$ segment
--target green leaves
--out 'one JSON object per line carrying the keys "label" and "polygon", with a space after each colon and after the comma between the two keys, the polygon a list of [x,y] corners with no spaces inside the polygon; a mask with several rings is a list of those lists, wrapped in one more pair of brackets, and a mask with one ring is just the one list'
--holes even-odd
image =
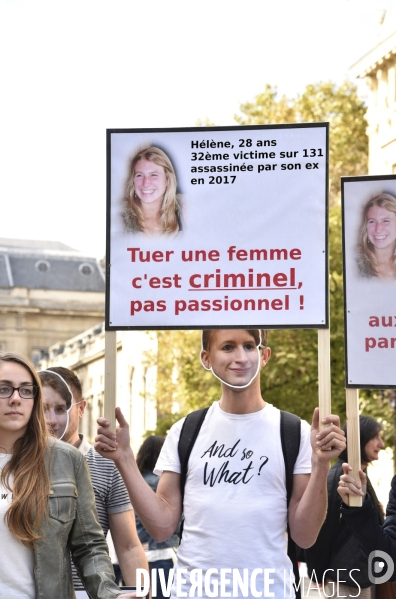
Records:
{"label": "green leaves", "polygon": [[235,119],[239,124],[248,125],[308,122],[330,122],[329,168],[330,174],[330,197],[332,205],[337,203],[340,190],[340,176],[367,175],[368,139],[366,134],[367,122],[365,118],[366,108],[363,101],[358,97],[356,87],[351,81],[346,81],[339,86],[332,82],[322,82],[308,85],[303,93],[293,98],[288,98],[284,95],[278,98],[277,90],[267,84],[263,93],[257,95],[254,101],[239,105],[242,115],[236,115]]}
{"label": "green leaves", "polygon": [[157,367],[157,427],[154,434],[165,435],[174,422],[195,409],[209,405],[215,400],[219,399],[221,394],[220,384],[211,373],[204,370],[200,362],[201,336],[201,331],[157,331],[158,350],[157,354],[152,353],[147,356],[148,363]]}

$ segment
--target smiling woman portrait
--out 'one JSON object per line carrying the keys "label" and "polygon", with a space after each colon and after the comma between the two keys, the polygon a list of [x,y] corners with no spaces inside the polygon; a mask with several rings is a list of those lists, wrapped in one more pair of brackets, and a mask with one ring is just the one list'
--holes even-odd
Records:
{"label": "smiling woman portrait", "polygon": [[388,193],[381,193],[368,201],[363,208],[362,220],[359,232],[359,240],[357,248],[357,262],[360,276],[367,278],[376,277],[382,279],[396,279],[396,198],[392,195]]}
{"label": "smiling woman portrait", "polygon": [[168,156],[160,149],[156,147],[149,147],[136,153],[131,161],[124,195],[122,216],[126,232],[142,232],[148,235],[156,236],[165,235],[175,235],[182,230],[180,199],[177,193],[177,183],[174,168]]}

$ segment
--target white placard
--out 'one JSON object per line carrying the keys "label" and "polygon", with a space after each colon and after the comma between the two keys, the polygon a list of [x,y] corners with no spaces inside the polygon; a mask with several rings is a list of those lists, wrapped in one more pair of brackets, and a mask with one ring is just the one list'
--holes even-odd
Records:
{"label": "white placard", "polygon": [[[342,185],[344,233],[343,237],[344,257],[345,326],[346,352],[346,387],[365,388],[379,388],[396,387],[396,304],[395,300],[396,288],[396,278],[390,263],[384,262],[377,273],[378,261],[382,261],[388,246],[395,252],[395,229],[392,224],[396,218],[396,214],[383,206],[371,213],[368,203],[384,193],[396,197],[396,176],[343,178]],[[370,237],[375,234],[378,240],[374,242],[381,251],[377,253],[374,246],[370,241]],[[396,209],[396,199],[387,206]],[[367,244],[361,236],[367,230]],[[367,226],[369,222],[374,229],[368,231]]]}
{"label": "white placard", "polygon": [[[325,327],[327,323],[327,158],[328,124],[314,124],[260,127],[202,128],[183,130],[108,130],[108,276],[106,322],[107,329],[135,328],[139,329],[225,327]],[[181,230],[178,234],[155,236],[127,230],[121,215],[130,161],[139,150],[150,145],[165,150],[175,170],[181,202]]]}

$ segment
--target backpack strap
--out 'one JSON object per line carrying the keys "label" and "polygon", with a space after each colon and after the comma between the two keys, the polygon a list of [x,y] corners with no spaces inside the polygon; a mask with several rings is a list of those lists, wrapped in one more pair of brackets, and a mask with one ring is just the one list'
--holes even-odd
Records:
{"label": "backpack strap", "polygon": [[192,412],[186,417],[181,430],[178,446],[178,450],[181,468],[180,477],[180,483],[182,502],[183,505],[185,484],[186,482],[188,467],[188,463],[191,452],[209,408],[208,407]]}
{"label": "backpack strap", "polygon": [[301,433],[301,419],[297,416],[291,413],[285,411],[281,411],[280,432],[282,449],[285,465],[287,500],[287,508],[289,505],[293,487],[293,474],[295,463],[297,459],[300,447]]}
{"label": "backpack strap", "polygon": [[[293,474],[295,463],[297,459],[300,447],[301,433],[301,419],[295,415],[285,411],[281,411],[280,418],[280,430],[282,450],[285,466],[287,501],[287,507],[289,507],[290,499],[292,494],[293,484]],[[297,550],[295,542],[291,538],[289,526],[287,526],[288,538],[288,548],[287,552],[293,566],[293,570],[296,582],[299,582],[299,574],[297,558]],[[301,599],[300,586],[296,591],[296,599]]]}

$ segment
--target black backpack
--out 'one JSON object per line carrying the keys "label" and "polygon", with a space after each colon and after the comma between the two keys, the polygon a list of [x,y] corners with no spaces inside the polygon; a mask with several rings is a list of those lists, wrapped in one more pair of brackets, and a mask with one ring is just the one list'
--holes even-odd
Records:
{"label": "black backpack", "polygon": [[[281,411],[280,428],[280,432],[282,449],[285,465],[287,500],[287,506],[289,506],[293,485],[293,472],[295,463],[300,449],[301,429],[301,419],[297,416],[285,411]],[[182,503],[184,499],[184,491],[188,469],[188,463],[191,452],[209,408],[207,407],[190,413],[186,418],[181,429],[178,450],[181,467],[180,479]],[[295,544],[290,535],[289,526],[287,526],[288,538],[288,555],[293,565],[294,576],[297,584],[299,580],[299,575],[297,559],[297,549]],[[296,599],[301,599],[300,586],[296,591]],[[183,527],[183,521],[180,530],[180,539],[181,539]]]}

